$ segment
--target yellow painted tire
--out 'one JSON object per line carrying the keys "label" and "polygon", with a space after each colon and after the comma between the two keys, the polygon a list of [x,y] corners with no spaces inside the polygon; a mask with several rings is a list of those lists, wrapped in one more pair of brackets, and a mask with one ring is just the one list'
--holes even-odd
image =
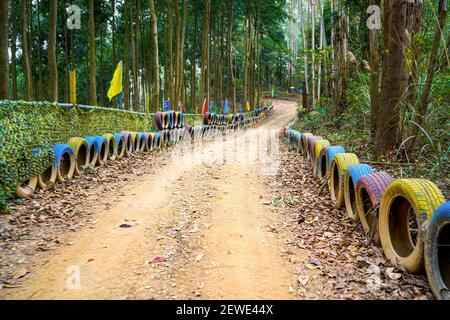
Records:
{"label": "yellow painted tire", "polygon": [[106,134],[102,136],[105,137],[106,141],[106,144],[108,152],[107,159],[111,161],[115,161],[117,157],[118,149],[118,147],[116,143],[116,140],[113,134]]}
{"label": "yellow painted tire", "polygon": [[[385,191],[381,200],[379,223],[380,240],[385,254],[388,259],[393,265],[402,267],[410,273],[418,273],[424,270],[424,241],[422,228],[424,223],[430,219],[433,213],[439,206],[445,202],[444,196],[435,184],[427,180],[419,179],[399,179],[392,182]],[[414,220],[417,226],[417,232],[415,242],[411,235],[411,224],[410,217],[414,213]]]}
{"label": "yellow painted tire", "polygon": [[69,138],[68,144],[70,145],[74,152],[76,158],[75,171],[75,175],[79,176],[84,174],[85,172],[86,171],[82,168],[85,166],[89,164],[90,154],[89,146],[84,138],[75,137],[70,139]]}
{"label": "yellow painted tire", "polygon": [[314,155],[312,163],[313,167],[313,177],[317,178],[318,177],[317,172],[317,163],[320,155],[322,150],[329,146],[330,146],[330,142],[327,140],[317,140],[314,145]]}
{"label": "yellow painted tire", "polygon": [[355,154],[351,153],[341,153],[334,156],[332,164],[331,164],[329,180],[329,187],[331,198],[338,208],[341,208],[344,204],[344,175],[350,165],[355,164],[359,164],[359,159]]}
{"label": "yellow painted tire", "polygon": [[307,140],[309,136],[313,136],[312,135],[311,133],[304,133],[301,138],[302,138],[301,144],[300,153],[305,156],[307,155],[308,146],[307,145]]}
{"label": "yellow painted tire", "polygon": [[36,189],[38,181],[38,177],[35,176],[26,181],[21,185],[17,186],[16,191],[16,195],[21,198],[28,198],[32,196]]}
{"label": "yellow painted tire", "polygon": [[71,179],[74,175],[76,165],[76,161],[75,156],[70,154],[69,152],[65,152],[62,156],[59,163],[57,165],[56,170],[57,176],[57,180],[62,183],[66,182],[66,181]]}
{"label": "yellow painted tire", "polygon": [[140,152],[140,143],[139,138],[137,132],[132,132],[131,134],[132,150],[133,153],[137,153]]}
{"label": "yellow painted tire", "polygon": [[57,178],[57,173],[56,168],[52,164],[47,170],[38,177],[38,184],[40,188],[44,190],[48,190],[53,188],[56,182]]}

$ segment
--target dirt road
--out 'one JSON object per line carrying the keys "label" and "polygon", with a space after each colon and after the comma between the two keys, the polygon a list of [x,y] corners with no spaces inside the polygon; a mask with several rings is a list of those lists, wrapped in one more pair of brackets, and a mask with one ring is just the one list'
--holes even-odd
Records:
{"label": "dirt road", "polygon": [[[136,179],[128,182],[120,198],[114,193],[105,193],[102,201],[113,204],[110,209],[100,210],[94,213],[96,218],[89,227],[75,233],[69,233],[67,244],[36,258],[34,269],[21,287],[0,291],[3,298],[30,299],[277,299],[295,298],[290,291],[298,279],[289,269],[288,261],[282,258],[283,252],[277,234],[270,228],[285,218],[280,214],[274,214],[264,202],[269,201],[267,186],[262,181],[262,175],[275,174],[277,159],[276,132],[295,117],[295,104],[285,101],[275,103],[273,116],[256,129],[241,131],[225,140],[221,137],[193,150],[187,146],[182,155],[175,153],[168,162]],[[261,161],[260,156],[268,150],[269,157]],[[239,145],[247,145],[243,151]]]}

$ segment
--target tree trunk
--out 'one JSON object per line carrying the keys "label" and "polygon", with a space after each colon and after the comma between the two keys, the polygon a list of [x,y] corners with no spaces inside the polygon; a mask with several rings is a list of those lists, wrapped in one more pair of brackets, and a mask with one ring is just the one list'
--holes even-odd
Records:
{"label": "tree trunk", "polygon": [[52,102],[58,102],[58,73],[56,61],[56,35],[57,13],[57,0],[50,0],[49,30],[48,53],[49,79],[50,94],[49,99]]}
{"label": "tree trunk", "polygon": [[311,40],[312,60],[311,87],[311,107],[313,108],[315,107],[316,87],[315,75],[316,71],[315,60],[315,4],[314,0],[311,0]]}
{"label": "tree trunk", "polygon": [[191,102],[191,110],[195,110],[196,115],[198,112],[196,101],[196,71],[196,61],[197,43],[198,21],[198,16],[195,8],[194,11],[194,36],[192,49],[191,64],[191,80],[190,84]]}
{"label": "tree trunk", "polygon": [[[300,19],[301,23],[302,41],[304,60],[304,82],[303,80],[304,86],[305,96],[307,97],[309,94],[309,87],[308,66],[308,58],[306,53],[307,45],[307,40],[305,32],[304,14],[303,9],[303,0],[300,0]],[[307,112],[309,112],[311,108],[308,102],[308,99],[306,99],[306,106],[304,102],[302,107],[306,108]]]}
{"label": "tree trunk", "polygon": [[[16,58],[17,46],[16,44],[18,32],[17,19],[18,14],[16,5],[16,1],[12,1],[12,17],[13,31],[13,35],[11,41],[11,67],[12,89],[12,97],[13,101],[18,99],[17,92],[17,63]],[[1,29],[4,30],[8,30],[6,29]]]}
{"label": "tree trunk", "polygon": [[[32,84],[32,79],[29,53],[27,29],[27,15],[25,3],[26,0],[21,0],[21,12],[22,18],[21,22],[22,34],[22,48],[24,77],[25,79],[25,98],[30,101],[33,99]],[[6,31],[7,33],[7,28]]]}
{"label": "tree trunk", "polygon": [[96,69],[95,62],[96,64],[95,45],[95,41],[94,18],[94,7],[93,0],[89,0],[89,104],[94,106],[97,105],[96,79]]}
{"label": "tree trunk", "polygon": [[130,20],[128,6],[130,5],[129,0],[125,0],[123,8],[123,13],[122,15],[124,20],[125,28],[125,34],[123,47],[124,65],[123,82],[124,92],[123,103],[125,108],[123,109],[130,108],[131,110],[130,101],[130,92],[129,71],[130,67],[129,64],[129,52],[130,28]]}
{"label": "tree trunk", "polygon": [[408,0],[385,0],[384,16],[383,44],[385,53],[383,61],[380,100],[380,104],[378,110],[377,121],[374,145],[374,153],[376,157],[387,154],[392,151],[398,144],[400,140],[400,102],[406,90],[407,80],[405,68],[404,46],[406,39],[406,7]]}
{"label": "tree trunk", "polygon": [[152,36],[151,38],[153,51],[152,58],[152,62],[154,70],[153,81],[153,104],[155,112],[158,111],[159,103],[160,80],[159,69],[159,59],[158,44],[158,40],[157,19],[154,4],[154,0],[150,0],[150,13],[152,29]]}
{"label": "tree trunk", "polygon": [[5,0],[0,2],[0,99],[8,99],[9,97],[8,85],[9,81],[9,66],[8,43],[8,0]]}
{"label": "tree trunk", "polygon": [[209,57],[209,49],[208,51],[209,43],[209,36],[210,4],[210,0],[204,0],[204,6],[205,8],[203,24],[202,50],[201,68],[200,91],[200,99],[202,103],[205,98],[208,100],[207,93],[207,89],[208,85],[207,82],[208,80],[207,73],[209,73],[209,69],[207,70],[208,63]]}
{"label": "tree trunk", "polygon": [[134,24],[134,19],[133,8],[132,2],[129,7],[130,11],[129,10],[130,22],[130,32],[131,48],[132,62],[133,80],[132,84],[133,92],[133,111],[139,111],[139,96],[138,89],[139,91],[138,80],[138,74],[136,46],[137,46],[136,41],[136,36]]}
{"label": "tree trunk", "polygon": [[[379,46],[379,31],[376,29],[369,30],[370,36],[370,90],[371,112],[371,135],[372,141],[375,137],[375,133],[377,128],[377,116],[380,100],[380,69]],[[380,7],[380,0],[376,0],[372,3]]]}
{"label": "tree trunk", "polygon": [[236,81],[234,71],[233,62],[232,41],[233,23],[233,19],[234,15],[233,14],[234,0],[231,0],[230,8],[229,9],[230,13],[228,35],[228,51],[229,65],[230,71],[229,69],[232,94],[233,112],[235,113],[237,112]]}

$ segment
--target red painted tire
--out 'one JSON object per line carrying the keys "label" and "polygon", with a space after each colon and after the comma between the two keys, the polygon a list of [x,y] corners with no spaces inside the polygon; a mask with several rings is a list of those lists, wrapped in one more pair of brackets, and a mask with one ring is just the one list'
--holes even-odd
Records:
{"label": "red painted tire", "polygon": [[373,212],[369,215],[367,215],[372,208],[379,205],[384,192],[389,185],[395,179],[387,173],[383,171],[379,171],[360,177],[356,186],[356,206],[359,218],[366,235],[373,234],[373,240],[376,244],[380,244],[380,241],[378,227],[378,220],[375,219],[378,217],[378,212]]}

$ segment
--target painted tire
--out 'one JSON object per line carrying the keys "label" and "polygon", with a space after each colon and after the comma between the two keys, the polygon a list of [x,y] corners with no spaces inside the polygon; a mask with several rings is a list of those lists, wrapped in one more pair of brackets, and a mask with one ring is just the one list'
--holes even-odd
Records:
{"label": "painted tire", "polygon": [[179,112],[174,112],[174,128],[179,128],[180,124],[181,124],[181,120],[179,114]]}
{"label": "painted tire", "polygon": [[156,112],[155,114],[155,118],[156,126],[158,130],[163,130],[165,128],[164,117],[162,112]]}
{"label": "painted tire", "polygon": [[96,136],[95,138],[95,142],[97,145],[98,154],[97,161],[97,165],[102,166],[106,164],[108,160],[109,147],[107,141],[107,139],[103,136]]}
{"label": "painted tire", "polygon": [[313,152],[311,153],[312,155],[312,161],[313,173],[313,177],[317,178],[317,160],[319,157],[321,151],[327,147],[331,146],[330,145],[330,142],[327,140],[318,140],[314,142]]}
{"label": "painted tire", "polygon": [[329,168],[327,158],[328,149],[331,147],[326,147],[321,150],[319,156],[318,156],[316,161],[315,172],[317,179],[321,180],[325,178],[328,174],[328,170]]}
{"label": "painted tire", "polygon": [[99,154],[98,155],[99,152],[98,145],[97,145],[95,137],[85,137],[85,139],[88,145],[89,151],[89,160],[88,164],[92,166],[94,166],[96,165]]}
{"label": "painted tire", "polygon": [[160,149],[162,145],[161,142],[162,142],[161,140],[161,136],[160,132],[156,132],[155,134],[154,143],[154,149]]}
{"label": "painted tire", "polygon": [[129,131],[122,131],[121,134],[123,134],[125,143],[125,148],[124,157],[126,157],[130,156],[133,151],[133,142],[131,136],[131,132]]}
{"label": "painted tire", "polygon": [[184,128],[186,124],[185,123],[185,117],[184,113],[180,111],[179,114],[181,123],[180,124],[180,128]]}
{"label": "painted tire", "polygon": [[35,191],[38,183],[38,177],[34,176],[36,177],[32,177],[26,181],[22,184],[16,187],[16,195],[20,198],[30,198]]}
{"label": "painted tire", "polygon": [[126,141],[124,135],[121,133],[115,133],[114,136],[114,138],[116,142],[116,148],[117,152],[116,155],[116,159],[121,159],[125,155],[126,147]]}
{"label": "painted tire", "polygon": [[170,129],[172,129],[176,128],[176,118],[175,111],[171,110],[170,112],[169,110],[170,127]]}
{"label": "painted tire", "polygon": [[145,134],[143,132],[139,132],[138,134],[137,132],[137,138],[139,143],[138,147],[138,151],[140,152],[144,152],[145,151],[146,145],[147,143]]}
{"label": "painted tire", "polygon": [[68,143],[71,147],[74,152],[76,160],[75,173],[76,176],[80,176],[85,174],[85,171],[83,167],[89,164],[90,162],[90,149],[86,139],[76,137],[74,138],[69,139]]}
{"label": "painted tire", "polygon": [[164,125],[163,129],[168,129],[170,126],[170,116],[168,112],[162,112],[163,123]]}
{"label": "painted tire", "polygon": [[117,152],[118,150],[114,135],[112,134],[106,134],[102,136],[105,138],[108,151],[107,154],[108,152],[107,160],[114,161],[116,160],[117,156]]}
{"label": "painted tire", "polygon": [[355,154],[351,153],[343,153],[335,155],[333,160],[330,171],[329,182],[329,187],[331,198],[336,205],[337,208],[341,208],[344,204],[344,174],[352,164],[359,164],[359,159]]}
{"label": "painted tire", "polygon": [[48,190],[53,188],[56,182],[57,178],[57,173],[56,169],[54,165],[51,165],[48,169],[39,176],[38,177],[38,184],[40,188],[44,190]]}
{"label": "painted tire", "polygon": [[203,124],[205,125],[209,125],[211,122],[211,114],[208,112],[207,111],[204,115],[204,117]]}
{"label": "painted tire", "polygon": [[356,187],[358,182],[361,177],[372,173],[373,171],[372,167],[366,164],[355,164],[350,166],[344,175],[344,199],[347,215],[351,219],[355,222],[359,222],[359,217],[357,209],[356,200]]}
{"label": "painted tire", "polygon": [[55,155],[54,165],[56,169],[57,178],[59,182],[63,183],[67,180],[71,180],[73,176],[75,171],[76,162],[75,159],[75,155],[73,149],[67,144],[57,144],[53,146],[53,150]]}
{"label": "painted tire", "polygon": [[313,136],[312,135],[311,133],[303,133],[302,136],[302,140],[300,152],[302,155],[306,156],[307,144],[307,140],[309,136]]}
{"label": "painted tire", "polygon": [[[417,179],[399,179],[394,181],[388,186],[383,195],[381,200],[379,224],[380,240],[386,257],[394,266],[401,266],[410,273],[418,273],[424,270],[424,240],[422,234],[423,223],[430,219],[433,213],[445,200],[441,192],[436,185],[427,180]],[[414,245],[410,230],[411,221],[409,221],[410,213],[414,213],[417,229],[416,241]]]}
{"label": "painted tire", "polygon": [[373,234],[373,239],[376,244],[380,243],[378,227],[378,210],[370,215],[368,215],[372,208],[377,207],[380,202],[385,190],[394,179],[387,173],[383,171],[378,171],[361,177],[356,186],[356,205],[360,222],[366,235]]}
{"label": "painted tire", "polygon": [[132,153],[138,153],[140,150],[140,141],[137,132],[131,132],[131,136],[130,136],[132,147]]}
{"label": "painted tire", "polygon": [[144,133],[145,142],[144,149],[145,152],[149,152],[153,150],[153,135],[152,137],[151,133],[145,132],[147,133]]}
{"label": "painted tire", "polygon": [[316,141],[323,140],[323,137],[319,136],[309,136],[307,139],[307,146],[306,155],[307,159],[311,161],[312,162],[314,150],[314,146]]}
{"label": "painted tire", "polygon": [[436,299],[441,300],[450,300],[450,202],[446,202],[437,209],[433,214],[428,224],[424,251],[425,263],[425,267],[429,284]]}

